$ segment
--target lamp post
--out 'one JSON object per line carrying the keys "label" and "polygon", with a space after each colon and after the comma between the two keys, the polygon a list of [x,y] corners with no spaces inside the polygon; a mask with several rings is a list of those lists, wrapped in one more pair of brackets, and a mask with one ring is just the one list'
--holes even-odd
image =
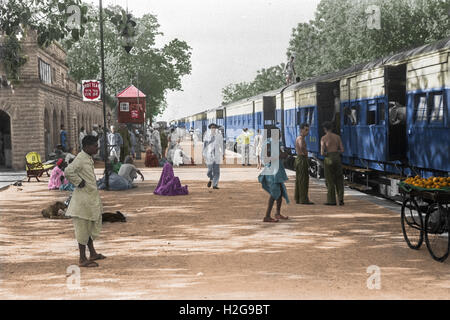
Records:
{"label": "lamp post", "polygon": [[101,57],[102,81],[102,95],[103,109],[104,131],[104,150],[105,160],[104,158],[105,166],[105,180],[106,190],[109,190],[109,173],[107,169],[108,155],[108,141],[106,121],[106,102],[105,77],[104,54],[104,48],[103,25],[103,13],[102,0],[99,0],[100,28],[100,42],[101,48],[100,53]]}

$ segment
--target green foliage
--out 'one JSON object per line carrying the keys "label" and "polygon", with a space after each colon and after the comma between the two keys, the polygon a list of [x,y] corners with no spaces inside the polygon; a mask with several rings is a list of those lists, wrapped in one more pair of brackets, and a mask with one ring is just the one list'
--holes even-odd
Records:
{"label": "green foliage", "polygon": [[258,71],[255,78],[251,83],[243,82],[235,84],[231,84],[222,89],[222,96],[223,100],[222,104],[227,104],[246,98],[265,92],[279,88],[285,84],[284,64],[280,64],[280,65],[267,68],[267,69],[264,68]]}
{"label": "green foliage", "polygon": [[[191,49],[186,42],[176,39],[172,40],[161,48],[155,46],[155,39],[162,34],[159,30],[160,26],[155,16],[147,14],[136,20],[136,25],[133,29],[133,33],[127,33],[123,23],[129,23],[130,18],[121,6],[109,6],[105,11],[104,35],[105,51],[105,70],[106,92],[109,97],[107,101],[115,101],[114,96],[129,85],[133,84],[146,94],[147,118],[153,118],[162,113],[166,106],[166,93],[170,90],[181,90],[181,77],[191,73]],[[67,60],[70,70],[71,77],[78,81],[85,79],[100,79],[100,70],[99,23],[94,19],[89,19],[86,28],[86,34],[76,43],[70,47],[64,42],[68,55]],[[129,54],[123,49],[124,37],[131,37],[134,42]],[[89,13],[94,16],[98,16],[98,9],[90,6]]]}
{"label": "green foliage", "polygon": [[3,62],[5,69],[8,78],[12,80],[12,83],[19,83],[19,71],[20,67],[24,65],[28,59],[23,55],[21,47],[16,35],[14,34],[10,36],[6,36],[6,40],[2,49],[2,53],[1,58]]}
{"label": "green foliage", "polygon": [[[286,54],[288,60],[291,55],[296,56],[295,63],[296,74],[303,80],[319,75],[344,69],[353,65],[372,60],[410,48],[421,46],[450,36],[450,0],[322,0],[316,9],[315,18],[307,23],[300,23],[293,29]],[[252,96],[273,89],[282,87],[285,82],[283,74],[278,67],[273,67],[266,70],[262,69],[254,81],[247,83],[230,84],[222,90],[223,103],[228,103]],[[372,5],[379,6],[381,15],[381,29],[369,28],[368,22],[369,15],[366,11]]]}
{"label": "green foliage", "polygon": [[235,84],[231,84],[222,89],[222,94],[223,100],[222,104],[227,104],[246,98],[250,97],[254,95],[254,91],[251,83],[245,82]]}
{"label": "green foliage", "polygon": [[[355,64],[372,60],[410,48],[426,44],[450,36],[449,12],[450,0],[357,0],[322,0],[317,8],[314,20],[307,23],[301,23],[293,30],[287,52],[287,56],[293,53],[296,57],[295,66],[298,75],[303,79],[318,75],[343,69]],[[369,15],[366,11],[370,5],[379,6],[381,15],[381,29],[369,28],[368,23]]]}
{"label": "green foliage", "polygon": [[[2,61],[7,72],[7,77],[13,81],[18,81],[19,71],[24,62],[21,52],[21,47],[20,42],[14,44],[19,34],[24,35],[28,30],[32,30],[36,31],[38,36],[37,41],[40,46],[48,46],[54,41],[60,40],[64,38],[71,38],[72,41],[77,41],[79,37],[83,35],[85,31],[83,24],[87,22],[86,14],[87,9],[80,0],[8,0],[0,5],[0,29],[7,37],[9,44],[5,45]],[[80,24],[79,29],[72,30],[70,26],[67,22],[71,14],[66,12],[71,5],[77,5],[80,9]]]}

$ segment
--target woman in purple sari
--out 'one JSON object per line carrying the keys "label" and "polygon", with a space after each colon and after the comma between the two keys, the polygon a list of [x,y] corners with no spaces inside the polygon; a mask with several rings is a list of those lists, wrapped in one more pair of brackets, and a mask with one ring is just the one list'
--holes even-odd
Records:
{"label": "woman in purple sari", "polygon": [[158,184],[153,194],[166,196],[187,195],[188,193],[188,186],[181,186],[179,178],[174,176],[173,168],[167,161],[163,168],[162,174]]}

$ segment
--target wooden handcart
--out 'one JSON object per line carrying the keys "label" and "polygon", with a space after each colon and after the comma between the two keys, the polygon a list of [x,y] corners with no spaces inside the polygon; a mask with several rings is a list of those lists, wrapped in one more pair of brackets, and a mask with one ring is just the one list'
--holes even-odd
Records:
{"label": "wooden handcart", "polygon": [[449,232],[450,228],[450,212],[449,208],[450,200],[450,189],[424,189],[400,182],[399,189],[403,197],[403,201],[401,211],[401,224],[404,237],[406,242],[411,249],[419,250],[424,240],[431,255],[436,261],[443,262],[446,260],[449,254],[450,244]]}

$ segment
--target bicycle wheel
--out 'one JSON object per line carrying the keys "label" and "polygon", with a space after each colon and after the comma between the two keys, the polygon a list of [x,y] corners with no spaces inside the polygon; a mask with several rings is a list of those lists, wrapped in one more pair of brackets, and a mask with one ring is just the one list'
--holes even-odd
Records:
{"label": "bicycle wheel", "polygon": [[401,212],[401,224],[404,237],[407,244],[412,249],[418,250],[421,246],[423,242],[423,221],[421,212],[419,207],[414,199],[409,198],[403,201]]}
{"label": "bicycle wheel", "polygon": [[442,205],[434,204],[430,206],[425,218],[425,239],[428,250],[433,258],[437,261],[441,262],[445,261],[449,254],[450,245],[449,232],[449,225],[448,212]]}

